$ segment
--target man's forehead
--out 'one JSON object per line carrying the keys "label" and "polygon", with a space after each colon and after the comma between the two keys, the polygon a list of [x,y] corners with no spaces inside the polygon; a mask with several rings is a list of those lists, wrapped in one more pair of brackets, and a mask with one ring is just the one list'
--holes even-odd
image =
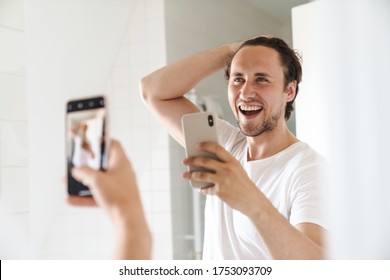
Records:
{"label": "man's forehead", "polygon": [[261,73],[270,75],[271,72],[279,71],[279,70],[283,72],[283,68],[280,61],[279,54],[276,50],[265,46],[245,46],[237,52],[232,60],[231,65],[231,73],[240,73],[243,71],[250,69],[257,73]]}
{"label": "man's forehead", "polygon": [[279,62],[279,54],[275,49],[265,46],[259,45],[257,46],[245,46],[238,51],[233,58],[232,62],[242,59],[247,60],[245,59],[256,60],[274,60],[275,62]]}

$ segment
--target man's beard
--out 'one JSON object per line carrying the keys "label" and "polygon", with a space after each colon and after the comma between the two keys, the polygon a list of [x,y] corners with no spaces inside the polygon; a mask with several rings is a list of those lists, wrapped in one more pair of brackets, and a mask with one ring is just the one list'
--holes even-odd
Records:
{"label": "man's beard", "polygon": [[237,119],[237,123],[240,130],[245,136],[251,137],[255,137],[260,135],[264,133],[271,132],[278,124],[278,122],[282,116],[283,110],[281,109],[276,113],[268,117],[262,121],[263,122],[256,126],[250,125],[245,126],[247,127],[243,127],[239,120],[239,118]]}

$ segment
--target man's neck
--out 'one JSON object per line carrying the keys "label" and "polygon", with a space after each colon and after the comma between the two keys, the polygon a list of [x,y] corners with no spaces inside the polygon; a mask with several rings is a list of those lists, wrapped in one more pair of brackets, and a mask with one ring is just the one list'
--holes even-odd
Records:
{"label": "man's neck", "polygon": [[248,149],[248,161],[258,160],[262,159],[267,158],[274,155],[287,148],[293,144],[300,141],[289,131],[285,122],[282,124],[280,124],[271,131],[267,132],[255,137],[247,137]]}

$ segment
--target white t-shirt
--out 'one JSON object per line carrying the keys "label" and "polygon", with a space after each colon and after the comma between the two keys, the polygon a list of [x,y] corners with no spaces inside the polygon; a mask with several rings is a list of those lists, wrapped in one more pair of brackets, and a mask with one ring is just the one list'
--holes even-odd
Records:
{"label": "white t-shirt", "polygon": [[[276,209],[293,225],[305,222],[315,223],[325,228],[321,213],[321,173],[327,162],[306,143],[298,142],[278,153],[266,159],[251,161],[247,162],[247,144],[246,137],[236,128],[221,119],[217,124],[220,144],[236,158],[242,165],[251,179],[255,184],[273,204]],[[270,256],[260,235],[251,221],[240,212],[233,209],[223,202],[216,196],[207,196],[205,211],[205,227],[203,259],[269,259]]]}

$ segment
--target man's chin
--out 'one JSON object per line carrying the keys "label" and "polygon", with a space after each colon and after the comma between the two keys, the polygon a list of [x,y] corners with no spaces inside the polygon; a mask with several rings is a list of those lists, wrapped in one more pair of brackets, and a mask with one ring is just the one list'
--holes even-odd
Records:
{"label": "man's chin", "polygon": [[275,124],[273,125],[270,123],[266,123],[259,127],[256,127],[248,125],[245,126],[241,124],[243,123],[238,123],[238,126],[242,134],[243,134],[247,137],[256,137],[261,135],[267,133],[271,132],[276,126]]}
{"label": "man's chin", "polygon": [[239,125],[239,128],[242,134],[243,134],[248,137],[254,137],[258,136],[262,134],[262,131],[258,129],[254,128],[247,127],[243,127],[240,123]]}

